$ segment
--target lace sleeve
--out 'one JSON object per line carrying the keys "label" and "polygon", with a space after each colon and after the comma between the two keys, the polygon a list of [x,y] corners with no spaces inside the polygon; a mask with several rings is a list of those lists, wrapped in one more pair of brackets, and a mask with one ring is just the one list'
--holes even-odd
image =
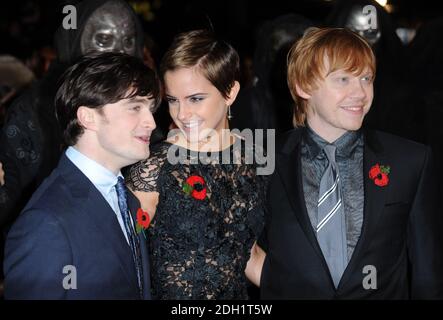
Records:
{"label": "lace sleeve", "polygon": [[150,157],[135,164],[131,167],[126,178],[126,183],[128,187],[134,191],[153,192],[158,192],[158,188],[157,185],[160,172],[162,167],[167,159],[167,155],[168,145],[164,143],[158,145],[153,147]]}
{"label": "lace sleeve", "polygon": [[258,157],[266,157],[266,153],[264,149],[260,146],[255,144],[250,147],[250,149],[246,148],[246,151],[248,152],[254,153],[255,157],[253,166],[248,168],[254,168],[254,170],[248,169],[246,173],[254,182],[254,191],[251,190],[247,205],[248,210],[247,215],[248,223],[256,238],[261,234],[264,227],[265,204],[266,196],[266,189],[268,181],[269,175],[259,175],[257,172],[258,168],[265,166],[262,159],[257,163]]}

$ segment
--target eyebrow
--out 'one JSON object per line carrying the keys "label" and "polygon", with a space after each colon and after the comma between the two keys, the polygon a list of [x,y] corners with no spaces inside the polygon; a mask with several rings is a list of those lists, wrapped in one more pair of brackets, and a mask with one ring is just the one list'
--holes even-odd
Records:
{"label": "eyebrow", "polygon": [[[337,74],[342,74],[342,73],[346,74],[350,74],[354,75],[354,73],[350,71],[348,71],[341,69],[339,69],[332,72],[329,72],[328,75]],[[373,72],[370,70],[365,71],[367,72],[362,72],[358,75],[355,76],[364,75],[373,75]]]}
{"label": "eyebrow", "polygon": [[[186,98],[190,98],[196,96],[206,96],[209,94],[207,93],[197,93],[193,94],[190,95],[184,97]],[[166,94],[167,97],[172,98],[176,98],[176,97],[172,95]]]}
{"label": "eyebrow", "polygon": [[134,98],[130,98],[127,102],[127,104],[138,103],[149,103],[148,99],[140,98],[132,97]]}

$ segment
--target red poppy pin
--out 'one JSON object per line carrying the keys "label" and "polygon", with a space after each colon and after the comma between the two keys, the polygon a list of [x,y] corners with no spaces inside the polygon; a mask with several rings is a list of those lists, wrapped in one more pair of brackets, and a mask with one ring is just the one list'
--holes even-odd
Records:
{"label": "red poppy pin", "polygon": [[205,181],[201,176],[195,175],[191,175],[193,176],[188,177],[184,183],[182,184],[182,188],[184,192],[188,195],[190,195],[195,199],[199,200],[203,200],[205,199],[207,190],[205,185]]}
{"label": "red poppy pin", "polygon": [[389,177],[388,176],[390,172],[390,168],[389,166],[379,165],[378,163],[372,167],[369,172],[369,178],[374,181],[374,183],[378,186],[382,187],[388,185],[389,181]]}
{"label": "red poppy pin", "polygon": [[149,227],[150,221],[150,217],[148,213],[140,208],[137,211],[137,215],[136,219],[137,221],[136,226],[136,230],[137,234],[145,230]]}

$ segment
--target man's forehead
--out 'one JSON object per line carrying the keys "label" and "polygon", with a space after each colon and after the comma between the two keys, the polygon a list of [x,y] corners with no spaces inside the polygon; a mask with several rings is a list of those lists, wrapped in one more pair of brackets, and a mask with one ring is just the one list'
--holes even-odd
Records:
{"label": "man's forehead", "polygon": [[[323,60],[323,64],[322,68],[323,74],[327,76],[328,75],[332,73],[336,73],[340,72],[351,73],[354,75],[359,75],[368,73],[372,72],[370,66],[368,65],[355,65],[350,62],[351,63],[346,63],[346,62],[339,65],[333,65],[333,61],[331,61],[331,58],[326,54],[325,53]],[[353,60],[348,60],[351,61]]]}
{"label": "man's forehead", "polygon": [[127,99],[126,97],[125,102],[130,103],[142,103],[151,104],[154,99],[153,97],[143,96],[136,96],[128,98]]}

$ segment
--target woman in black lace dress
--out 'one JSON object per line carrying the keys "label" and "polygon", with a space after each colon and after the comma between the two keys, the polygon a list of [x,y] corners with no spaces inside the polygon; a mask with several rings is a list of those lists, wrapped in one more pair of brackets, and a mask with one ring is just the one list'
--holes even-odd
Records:
{"label": "woman in black lace dress", "polygon": [[247,282],[244,273],[252,246],[263,226],[264,213],[262,203],[264,196],[264,179],[257,174],[257,166],[254,160],[255,148],[249,141],[229,131],[228,111],[239,90],[238,76],[239,70],[239,58],[234,49],[224,42],[215,40],[210,32],[199,30],[178,35],[162,60],[161,69],[171,116],[178,129],[170,132],[166,141],[152,147],[150,158],[133,166],[127,179],[128,185],[141,201],[143,209],[147,211],[152,221],[146,233],[150,244],[152,284],[153,296],[159,299],[248,299]]}

